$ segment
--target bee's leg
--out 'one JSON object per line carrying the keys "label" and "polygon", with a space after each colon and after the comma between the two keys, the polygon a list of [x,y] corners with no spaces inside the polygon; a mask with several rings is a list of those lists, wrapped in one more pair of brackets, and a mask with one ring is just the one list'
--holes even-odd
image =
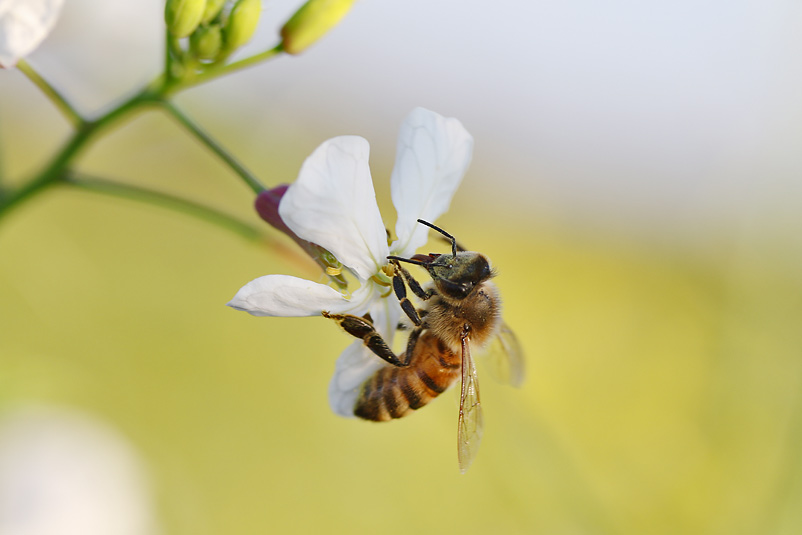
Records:
{"label": "bee's leg", "polygon": [[433,295],[433,291],[425,291],[413,276],[397,261],[393,261],[394,266],[401,274],[404,280],[414,294],[422,300],[426,301]]}
{"label": "bee's leg", "polygon": [[395,275],[392,280],[395,294],[403,311],[416,326],[421,326],[421,319],[415,307],[407,297],[406,286],[401,276]]}
{"label": "bee's leg", "polygon": [[[409,331],[413,328],[406,322],[400,321],[396,327],[396,331]],[[417,312],[422,321],[421,329],[423,327],[425,322],[424,320],[428,313],[427,309],[418,309]],[[362,317],[368,317],[366,315]]]}
{"label": "bee's leg", "polygon": [[418,297],[423,300],[428,300],[432,294],[423,290],[419,283],[412,277],[406,269],[402,267],[398,261],[393,261],[396,272],[392,279],[393,287],[396,296],[402,309],[412,322],[417,326],[422,325],[420,315],[411,302],[407,297],[406,286],[408,285],[411,291]]}
{"label": "bee's leg", "polygon": [[412,331],[408,339],[407,345],[404,356],[405,358],[404,362],[404,366],[408,366],[410,363],[419,337],[423,329],[423,326],[416,326]]}
{"label": "bee's leg", "polygon": [[400,360],[389,347],[370,321],[366,318],[348,314],[331,314],[324,311],[322,315],[337,322],[346,332],[357,338],[362,339],[365,345],[369,349],[375,354],[390,364],[397,367],[405,367],[409,360],[409,355],[405,356],[405,361]]}

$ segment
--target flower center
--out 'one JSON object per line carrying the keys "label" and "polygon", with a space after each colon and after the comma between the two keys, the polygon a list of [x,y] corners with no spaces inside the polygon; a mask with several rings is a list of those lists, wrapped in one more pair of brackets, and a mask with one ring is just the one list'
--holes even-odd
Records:
{"label": "flower center", "polygon": [[380,271],[379,271],[370,278],[378,285],[388,287],[392,285],[392,276],[394,275],[392,266],[388,264],[381,267]]}

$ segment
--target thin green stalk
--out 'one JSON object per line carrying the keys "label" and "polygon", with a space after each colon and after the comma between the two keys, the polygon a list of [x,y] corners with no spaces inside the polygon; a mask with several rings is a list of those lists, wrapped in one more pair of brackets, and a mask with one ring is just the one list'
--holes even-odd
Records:
{"label": "thin green stalk", "polygon": [[210,207],[195,203],[186,199],[160,192],[140,187],[82,174],[70,173],[66,178],[66,184],[84,190],[126,199],[154,204],[183,213],[233,232],[250,241],[263,241],[267,239],[258,229],[227,214]]}
{"label": "thin green stalk", "polygon": [[172,68],[172,63],[171,42],[172,36],[169,29],[165,28],[165,35],[164,58],[164,75],[169,79]]}
{"label": "thin green stalk", "polygon": [[86,120],[62,95],[23,60],[18,63],[20,70],[49,97],[74,126],[76,130],[64,146],[38,175],[17,189],[0,191],[0,219],[32,197],[55,183],[66,179],[66,171],[74,159],[91,141],[97,131],[146,104],[159,104],[220,158],[257,194],[266,189],[258,179],[241,164],[227,151],[169,102],[165,100],[167,95],[272,58],[282,52],[281,45],[231,64],[209,70],[185,81],[173,80],[170,70],[173,66],[168,37],[165,53],[165,73],[140,92],[96,120]]}
{"label": "thin green stalk", "polygon": [[94,130],[94,123],[88,123],[83,127],[77,130],[46,168],[35,178],[29,181],[19,188],[8,193],[0,202],[0,220],[29,199],[53,185],[63,178],[67,164],[75,157]]}
{"label": "thin green stalk", "polygon": [[83,121],[61,149],[37,176],[27,182],[18,189],[8,192],[0,200],[0,220],[33,196],[66,178],[66,171],[71,163],[77,156],[87,146],[98,130],[108,126],[130,112],[147,103],[158,102],[158,96],[147,90],[135,95],[120,105],[94,121]]}
{"label": "thin green stalk", "polygon": [[257,195],[266,189],[263,184],[225,149],[171,103],[168,101],[162,101],[162,106],[191,133],[227,164]]}
{"label": "thin green stalk", "polygon": [[276,57],[283,52],[282,44],[278,44],[273,48],[224,66],[211,68],[188,79],[180,81],[176,81],[168,90],[170,94],[211,80],[218,77],[226,75]]}
{"label": "thin green stalk", "polygon": [[78,128],[85,122],[84,118],[60,92],[46,80],[29,64],[22,58],[17,64],[17,68],[31,80],[54,104],[74,127]]}

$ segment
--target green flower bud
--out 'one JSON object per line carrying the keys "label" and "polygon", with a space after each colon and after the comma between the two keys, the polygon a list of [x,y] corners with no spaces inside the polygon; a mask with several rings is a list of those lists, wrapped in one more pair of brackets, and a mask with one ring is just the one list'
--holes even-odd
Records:
{"label": "green flower bud", "polygon": [[180,38],[187,37],[197,28],[200,23],[206,7],[206,0],[167,0],[165,7],[165,19],[168,29],[173,36]]}
{"label": "green flower bud", "polygon": [[213,20],[220,12],[225,4],[226,0],[206,0],[206,7],[200,23],[207,23]]}
{"label": "green flower bud", "polygon": [[281,31],[282,41],[282,47],[285,52],[292,54],[299,54],[319,39],[339,22],[351,8],[355,0],[309,0],[286,22]]}
{"label": "green flower bud", "polygon": [[250,40],[254,33],[258,24],[262,8],[261,4],[261,0],[238,0],[230,13],[224,29],[224,40],[226,50],[230,52],[240,47]]}
{"label": "green flower bud", "polygon": [[190,49],[199,60],[212,60],[217,59],[222,48],[222,31],[220,26],[216,24],[209,26],[201,25],[190,37]]}

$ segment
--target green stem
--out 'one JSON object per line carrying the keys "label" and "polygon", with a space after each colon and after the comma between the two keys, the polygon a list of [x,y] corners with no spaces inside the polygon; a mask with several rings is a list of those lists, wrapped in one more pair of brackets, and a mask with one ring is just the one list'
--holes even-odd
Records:
{"label": "green stem", "polygon": [[144,90],[131,98],[101,117],[94,121],[82,121],[80,125],[62,148],[35,178],[25,183],[22,187],[10,192],[0,200],[0,220],[33,196],[58,182],[66,179],[66,171],[70,164],[89,143],[97,132],[145,103],[158,102],[158,96],[148,90]]}
{"label": "green stem", "polygon": [[263,241],[267,239],[258,229],[227,214],[207,206],[198,204],[183,198],[144,188],[81,174],[69,173],[65,180],[67,184],[88,191],[157,205],[186,214],[233,232],[250,241]]}
{"label": "green stem", "polygon": [[79,128],[86,121],[81,115],[63,95],[37,72],[34,68],[22,58],[17,64],[17,68],[31,80],[56,106],[74,127]]}
{"label": "green stem", "polygon": [[167,95],[229,73],[248,67],[276,56],[282,52],[281,44],[271,49],[225,66],[214,68],[183,81],[174,80],[170,71],[173,65],[168,34],[165,55],[165,73],[132,97],[96,120],[87,120],[79,114],[66,98],[62,95],[23,60],[18,63],[20,70],[49,97],[74,126],[76,130],[64,146],[38,175],[19,188],[11,191],[0,190],[0,220],[33,196],[60,181],[66,180],[66,170],[81,151],[90,143],[96,132],[145,104],[159,104],[220,158],[257,194],[266,189],[258,179],[241,164],[227,151],[174,106],[166,100]]}
{"label": "green stem", "polygon": [[169,101],[162,101],[162,106],[191,133],[227,164],[257,195],[266,189],[263,184],[225,149],[185,115]]}
{"label": "green stem", "polygon": [[93,123],[87,123],[85,126],[76,131],[41,174],[18,189],[9,193],[0,203],[0,220],[33,196],[50,187],[63,178],[66,166],[76,155],[94,130]]}
{"label": "green stem", "polygon": [[170,94],[211,80],[218,77],[226,75],[276,57],[283,52],[282,44],[278,44],[273,48],[224,66],[214,67],[207,70],[187,79],[173,83],[168,90]]}
{"label": "green stem", "polygon": [[168,29],[165,28],[165,35],[164,58],[164,69],[163,74],[167,80],[170,78],[172,71],[172,66],[171,39],[171,35]]}

